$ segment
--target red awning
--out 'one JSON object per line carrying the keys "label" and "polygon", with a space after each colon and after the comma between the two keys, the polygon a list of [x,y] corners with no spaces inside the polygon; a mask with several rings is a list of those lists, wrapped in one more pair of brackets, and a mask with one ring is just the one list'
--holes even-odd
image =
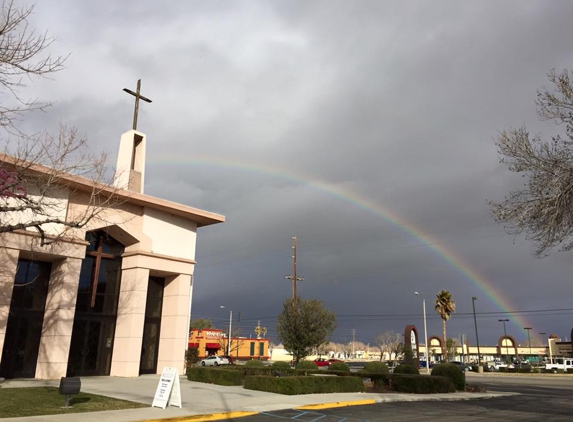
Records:
{"label": "red awning", "polygon": [[206,346],[207,349],[219,349],[221,348],[220,344],[216,343],[207,343]]}
{"label": "red awning", "polygon": [[197,348],[199,347],[199,343],[189,343],[189,347],[192,348]]}

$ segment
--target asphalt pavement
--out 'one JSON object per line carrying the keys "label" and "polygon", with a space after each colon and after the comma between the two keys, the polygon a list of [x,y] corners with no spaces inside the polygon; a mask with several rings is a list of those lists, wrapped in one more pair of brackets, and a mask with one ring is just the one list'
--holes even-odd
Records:
{"label": "asphalt pavement", "polygon": [[[82,391],[147,404],[151,407],[145,408],[112,411],[28,417],[25,422],[129,422],[170,418],[193,417],[193,421],[221,419],[232,419],[245,415],[267,413],[313,405],[313,411],[324,407],[347,406],[382,403],[444,401],[495,398],[509,395],[503,392],[473,393],[459,392],[448,394],[420,395],[393,393],[349,393],[317,394],[288,396],[244,389],[239,386],[222,386],[192,382],[181,376],[182,408],[170,407],[166,409],[152,408],[151,406],[160,375],[147,375],[136,378],[98,377],[82,377]],[[1,388],[22,388],[36,386],[58,386],[59,381],[23,380],[7,380]],[[1,422],[22,422],[22,418],[4,418]]]}

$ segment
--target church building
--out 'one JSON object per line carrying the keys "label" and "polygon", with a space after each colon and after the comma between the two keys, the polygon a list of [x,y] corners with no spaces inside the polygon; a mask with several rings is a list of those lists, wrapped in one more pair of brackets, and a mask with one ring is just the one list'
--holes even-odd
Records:
{"label": "church building", "polygon": [[[224,222],[224,216],[161,199],[144,194],[146,145],[146,135],[134,129],[121,135],[116,171],[114,194],[118,200],[85,227],[75,230],[76,235],[48,245],[38,242],[38,230],[22,229],[0,234],[0,378],[19,378],[58,379],[63,376],[105,375],[127,377],[160,373],[163,367],[174,367],[183,373],[185,352],[188,345],[189,325],[197,234],[199,228]],[[53,200],[58,202],[66,219],[89,207],[86,198],[93,189],[93,181],[72,174],[64,176]],[[0,155],[0,168],[11,164],[11,156]],[[36,165],[26,170],[40,174],[50,169]]]}

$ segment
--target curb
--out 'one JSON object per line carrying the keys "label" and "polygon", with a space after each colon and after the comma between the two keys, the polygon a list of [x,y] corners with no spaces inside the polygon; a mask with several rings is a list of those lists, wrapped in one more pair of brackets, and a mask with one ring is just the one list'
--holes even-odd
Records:
{"label": "curb", "polygon": [[217,413],[207,414],[193,415],[170,418],[148,419],[142,420],[137,422],[197,422],[210,421],[223,420],[243,417],[256,415],[261,412],[237,411],[230,411],[232,412]]}
{"label": "curb", "polygon": [[[139,421],[137,422],[202,422],[233,419],[261,414],[261,412],[247,411],[232,411],[230,412],[184,416],[171,418],[148,419]],[[297,410],[315,410],[354,406],[377,404],[375,399],[366,399],[364,400],[347,401],[324,403],[320,404],[306,405],[294,408]]]}
{"label": "curb", "polygon": [[326,403],[321,404],[307,405],[294,408],[297,410],[317,410],[342,407],[353,406],[376,404],[376,399],[366,399],[364,400],[347,401]]}

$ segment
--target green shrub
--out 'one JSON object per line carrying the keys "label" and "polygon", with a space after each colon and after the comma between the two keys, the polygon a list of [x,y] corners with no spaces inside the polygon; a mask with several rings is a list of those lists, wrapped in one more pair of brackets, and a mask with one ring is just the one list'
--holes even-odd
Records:
{"label": "green shrub", "polygon": [[531,368],[519,368],[518,371],[520,373],[530,373],[532,372]]}
{"label": "green shrub", "polygon": [[235,371],[219,368],[195,367],[190,367],[187,372],[187,376],[190,381],[192,381],[222,385],[230,386],[241,385],[243,380],[243,373],[239,371]]}
{"label": "green shrub", "polygon": [[394,369],[393,373],[398,374],[406,374],[419,375],[419,371],[414,365],[406,364],[400,364]]}
{"label": "green shrub", "polygon": [[507,372],[507,367],[500,367],[499,370],[499,372]]}
{"label": "green shrub", "polygon": [[566,373],[570,374],[573,373],[573,368],[567,368],[566,371]]}
{"label": "green shrub", "polygon": [[382,362],[375,361],[373,362],[367,362],[362,370],[358,371],[360,372],[379,373],[383,373],[388,374],[389,370],[386,364]]}
{"label": "green shrub", "polygon": [[318,376],[296,377],[275,377],[253,376],[251,377],[246,377],[244,381],[244,388],[248,389],[289,395],[346,392],[364,392],[364,387],[362,380],[357,377],[328,377]]}
{"label": "green shrub", "polygon": [[265,366],[262,360],[252,359],[248,361],[247,361],[245,365],[249,367],[261,367]]}
{"label": "green shrub", "polygon": [[189,347],[185,354],[185,362],[186,368],[190,368],[195,363],[199,362],[199,355],[198,348],[194,347]]}
{"label": "green shrub", "polygon": [[314,370],[318,369],[318,366],[313,362],[304,360],[300,360],[296,365],[296,369],[307,370]]}
{"label": "green shrub", "polygon": [[243,369],[243,373],[245,376],[262,375],[270,376],[275,370],[273,368],[265,366],[260,366],[253,365],[249,366],[243,366],[242,369]]}
{"label": "green shrub", "polygon": [[272,368],[275,370],[290,370],[291,368],[290,364],[288,362],[282,361],[276,361],[271,364],[271,368]]}
{"label": "green shrub", "polygon": [[433,376],[429,377],[424,375],[400,374],[391,376],[391,384],[395,391],[407,393],[422,394],[444,393],[455,392],[455,387],[451,379],[447,377],[437,376]]}
{"label": "green shrub", "polygon": [[457,390],[465,390],[465,374],[459,366],[449,363],[445,363],[434,366],[431,373],[432,376],[443,376],[447,377],[451,379],[454,385]]}
{"label": "green shrub", "polygon": [[328,368],[329,371],[333,371],[350,372],[350,368],[349,367],[346,363],[342,362],[333,362]]}
{"label": "green shrub", "polygon": [[388,378],[389,370],[386,364],[382,362],[374,361],[376,362],[368,362],[364,367],[356,373],[365,378],[369,378],[375,386],[379,386],[388,385]]}

